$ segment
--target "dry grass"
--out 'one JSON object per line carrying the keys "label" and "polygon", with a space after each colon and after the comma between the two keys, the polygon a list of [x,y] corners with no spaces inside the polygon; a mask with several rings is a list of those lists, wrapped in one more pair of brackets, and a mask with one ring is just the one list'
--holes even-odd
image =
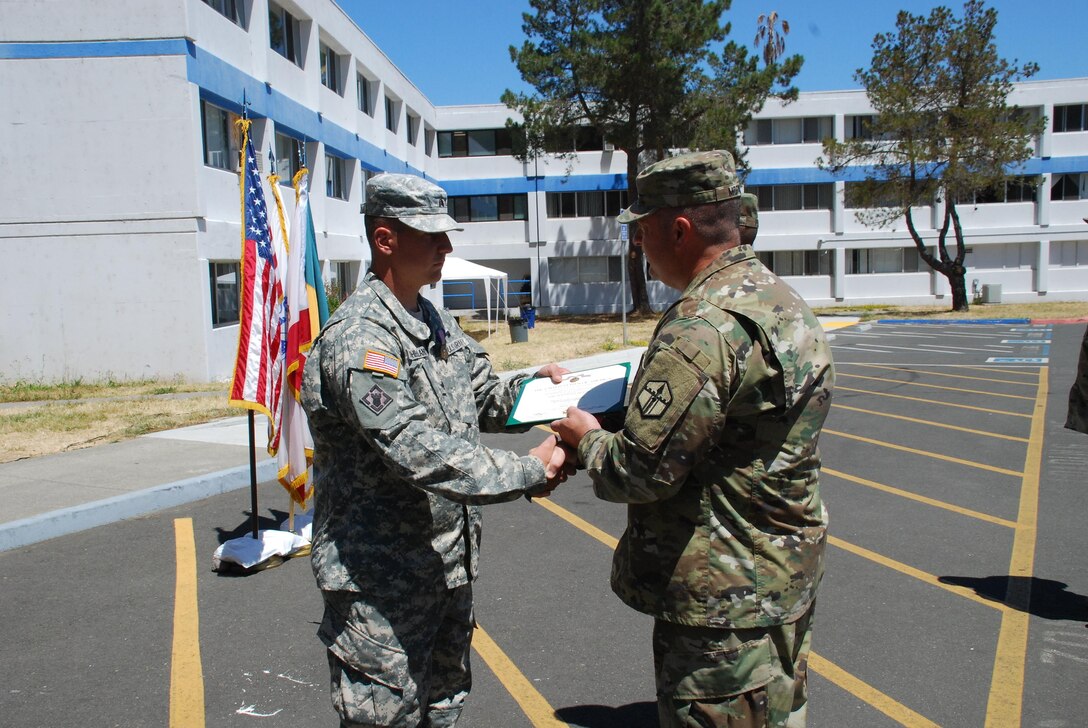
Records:
{"label": "dry grass", "polygon": [[[176,428],[241,414],[241,409],[226,407],[227,385],[157,381],[83,383],[78,381],[52,385],[22,382],[11,385],[0,385],[0,402],[54,401],[44,405],[0,409],[0,462],[41,455],[127,439],[151,432]],[[588,356],[612,350],[646,346],[658,319],[657,315],[628,317],[626,345],[620,318],[614,315],[539,317],[534,328],[528,331],[528,342],[512,344],[505,322],[488,336],[486,320],[462,320],[466,332],[481,343],[490,354],[496,370],[502,372]],[[1074,318],[1088,316],[1088,303],[999,304],[975,305],[965,314],[953,314],[947,307],[919,306],[856,306],[821,308],[816,311],[822,315],[854,315],[866,320],[882,318]],[[217,394],[187,398],[172,398],[155,395],[210,390]],[[61,403],[55,400],[89,400],[93,401]],[[113,397],[133,397],[137,399],[117,400]]]}
{"label": "dry grass", "polygon": [[126,380],[118,381],[110,379],[96,382],[85,382],[81,379],[56,383],[33,382],[21,380],[11,384],[0,384],[0,402],[24,402],[50,400],[73,400],[106,397],[142,396],[192,392],[227,392],[228,383],[195,383],[176,380]]}
{"label": "dry grass", "polygon": [[240,410],[226,406],[226,393],[222,395],[194,397],[181,399],[157,398],[99,401],[80,403],[52,403],[40,406],[18,407],[0,410],[0,440],[5,444],[0,453],[0,463],[133,438],[147,433],[197,424],[220,418],[239,415]]}
{"label": "dry grass", "polygon": [[629,316],[627,324],[627,343],[624,344],[623,325],[619,316],[611,314],[536,318],[535,328],[528,330],[528,342],[511,343],[509,330],[505,322],[500,322],[497,331],[492,323],[492,334],[488,336],[486,320],[461,320],[464,330],[483,345],[490,355],[494,368],[500,372],[515,370],[555,361],[570,360],[609,351],[646,346],[657,322],[658,316]]}

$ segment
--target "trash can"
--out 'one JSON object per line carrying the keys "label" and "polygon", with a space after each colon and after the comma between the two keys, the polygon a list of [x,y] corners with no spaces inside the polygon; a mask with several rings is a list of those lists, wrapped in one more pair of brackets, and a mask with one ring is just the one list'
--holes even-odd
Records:
{"label": "trash can", "polygon": [[522,343],[528,341],[528,327],[526,323],[523,319],[510,319],[509,324],[511,343]]}
{"label": "trash can", "polygon": [[535,327],[535,308],[528,304],[523,304],[520,308],[522,317],[525,322],[527,328],[531,329]]}

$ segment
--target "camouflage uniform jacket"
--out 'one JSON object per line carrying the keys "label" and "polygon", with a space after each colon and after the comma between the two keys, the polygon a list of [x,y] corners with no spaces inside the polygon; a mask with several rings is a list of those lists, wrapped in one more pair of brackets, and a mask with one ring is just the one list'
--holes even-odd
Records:
{"label": "camouflage uniform jacket", "polygon": [[1077,431],[1088,434],[1088,329],[1086,329],[1082,342],[1075,381],[1070,389],[1067,416],[1065,427]]}
{"label": "camouflage uniform jacket", "polygon": [[663,620],[691,625],[739,629],[789,623],[809,609],[822,574],[827,515],[819,493],[817,437],[829,408],[834,377],[831,355],[819,322],[798,294],[759,262],[749,245],[728,250],[701,272],[660,320],[635,380],[623,429],[618,432],[590,431],[578,447],[600,499],[629,503],[628,524],[613,558],[612,589],[631,607]]}
{"label": "camouflage uniform jacket", "polygon": [[544,465],[536,458],[488,448],[480,444],[480,431],[502,431],[522,377],[504,383],[495,375],[483,349],[460,329],[452,317],[420,298],[425,314],[441,321],[446,332],[445,353],[428,326],[407,312],[384,283],[369,273],[356,292],[332,315],[314,344],[305,366],[302,399],[314,440],[315,486],[312,565],[320,589],[358,591],[376,588],[419,591],[418,584],[458,587],[476,578],[481,527],[479,504],[508,501],[544,487]]}

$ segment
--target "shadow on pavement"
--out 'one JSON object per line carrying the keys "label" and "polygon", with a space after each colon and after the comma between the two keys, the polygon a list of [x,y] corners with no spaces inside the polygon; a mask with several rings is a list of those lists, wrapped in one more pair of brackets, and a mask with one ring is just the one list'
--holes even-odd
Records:
{"label": "shadow on pavement", "polygon": [[[252,517],[250,511],[245,511],[245,519],[238,525],[230,529],[216,526],[217,539],[220,544],[232,539],[252,534]],[[287,512],[271,509],[270,515],[258,516],[258,530],[279,529],[281,524],[289,517]]]}
{"label": "shadow on pavement", "polygon": [[599,705],[582,705],[556,709],[556,717],[570,725],[582,728],[657,728],[658,724],[657,705],[653,702],[639,702],[616,707]]}
{"label": "shadow on pavement", "polygon": [[1032,577],[989,576],[982,578],[959,576],[940,576],[939,582],[973,589],[980,597],[1019,609],[1018,605],[1006,601],[1010,586],[1030,589],[1030,603],[1027,612],[1038,617],[1054,620],[1066,620],[1088,622],[1088,596],[1066,591],[1067,584],[1057,581]]}

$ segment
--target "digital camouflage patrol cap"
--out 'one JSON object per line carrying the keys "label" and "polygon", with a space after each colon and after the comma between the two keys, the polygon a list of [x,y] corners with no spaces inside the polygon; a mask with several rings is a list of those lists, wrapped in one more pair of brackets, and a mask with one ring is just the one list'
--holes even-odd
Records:
{"label": "digital camouflage patrol cap", "polygon": [[630,223],[661,208],[684,207],[733,199],[741,195],[740,184],[732,155],[725,151],[692,152],[664,159],[649,166],[639,173],[636,179],[638,197],[634,204],[619,214],[617,220],[622,223]]}
{"label": "digital camouflage patrol cap", "polygon": [[448,213],[446,192],[438,186],[416,175],[384,173],[371,178],[366,185],[366,201],[364,207],[364,214],[377,217],[394,218],[414,229],[426,233],[439,233],[464,230]]}
{"label": "digital camouflage patrol cap", "polygon": [[741,210],[738,223],[739,227],[746,227],[756,229],[759,227],[758,214],[758,197],[754,194],[745,192],[741,196]]}

